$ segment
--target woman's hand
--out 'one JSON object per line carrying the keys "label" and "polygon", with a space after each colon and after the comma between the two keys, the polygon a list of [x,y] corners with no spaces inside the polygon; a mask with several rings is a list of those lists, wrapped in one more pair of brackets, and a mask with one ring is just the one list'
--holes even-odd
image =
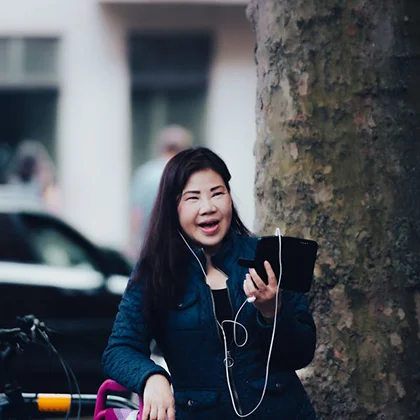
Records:
{"label": "woman's hand", "polygon": [[[251,268],[244,282],[244,291],[247,297],[255,297],[254,305],[260,312],[267,322],[272,322],[274,318],[275,314],[277,287],[277,280],[275,274],[268,261],[264,261],[264,265],[268,278],[268,284],[266,285],[258,275],[255,269]],[[281,305],[281,288],[278,295],[279,299],[278,306],[278,311],[280,311]]]}
{"label": "woman's hand", "polygon": [[143,409],[142,420],[175,420],[175,410],[174,399],[169,382],[166,377],[160,374],[154,374],[147,379],[144,390],[143,397]]}

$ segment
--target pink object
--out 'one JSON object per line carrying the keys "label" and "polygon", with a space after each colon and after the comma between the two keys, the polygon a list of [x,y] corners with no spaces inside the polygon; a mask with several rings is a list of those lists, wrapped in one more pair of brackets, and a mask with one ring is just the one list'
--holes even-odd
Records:
{"label": "pink object", "polygon": [[107,395],[113,392],[127,392],[128,390],[113,380],[107,378],[101,385],[98,391],[94,414],[94,420],[141,420],[142,410],[142,404],[140,399],[139,404],[139,410],[134,410],[130,408],[106,408]]}

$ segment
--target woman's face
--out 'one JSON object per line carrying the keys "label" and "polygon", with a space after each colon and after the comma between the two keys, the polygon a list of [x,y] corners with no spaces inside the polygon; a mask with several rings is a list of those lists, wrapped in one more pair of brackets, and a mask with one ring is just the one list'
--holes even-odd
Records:
{"label": "woman's face", "polygon": [[230,227],[232,216],[232,203],[230,194],[227,189],[221,176],[216,172],[210,169],[199,171],[191,175],[183,190],[177,209],[180,225],[184,232],[197,247],[202,247],[207,254],[212,254],[218,250],[224,238]]}

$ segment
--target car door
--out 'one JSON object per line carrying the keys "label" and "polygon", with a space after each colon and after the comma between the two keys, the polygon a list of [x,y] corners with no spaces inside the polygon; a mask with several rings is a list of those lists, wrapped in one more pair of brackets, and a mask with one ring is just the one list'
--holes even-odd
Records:
{"label": "car door", "polygon": [[[105,282],[100,251],[84,237],[65,223],[49,214],[23,212],[13,216],[15,225],[20,229],[21,242],[25,243],[31,257],[28,262],[6,261],[0,264],[0,300],[1,312],[8,317],[32,313],[41,319],[55,331],[51,337],[55,346],[73,370],[83,392],[94,392],[102,380],[101,354],[106,344],[113,322],[120,296],[108,293],[104,286]],[[32,348],[20,362],[20,379],[23,387],[28,390],[34,386],[47,391],[68,391],[68,385],[59,360],[37,348]],[[24,371],[32,373],[27,376]],[[38,363],[33,363],[34,358]]]}

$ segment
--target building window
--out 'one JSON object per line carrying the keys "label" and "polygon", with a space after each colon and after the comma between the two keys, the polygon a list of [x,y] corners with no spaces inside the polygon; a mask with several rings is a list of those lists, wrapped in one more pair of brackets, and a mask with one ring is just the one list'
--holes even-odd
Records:
{"label": "building window", "polygon": [[154,140],[163,126],[170,124],[181,124],[193,132],[195,145],[202,143],[209,68],[210,67],[212,42],[210,34],[204,33],[137,33],[130,37],[129,46],[132,94],[132,123],[133,167],[136,167],[156,154]]}
{"label": "building window", "polygon": [[7,40],[3,38],[0,38],[0,77],[4,76],[7,72]]}
{"label": "building window", "polygon": [[0,88],[23,87],[35,88],[56,87],[58,84],[58,65],[59,39],[49,37],[41,38],[11,37],[7,38],[3,37],[0,40]]}
{"label": "building window", "polygon": [[[57,101],[59,92],[59,39],[51,37],[0,37],[0,112],[2,116],[0,120],[0,142],[2,150],[10,150],[11,156],[19,143],[27,139],[37,140],[43,143],[54,159],[55,154]],[[0,168],[0,178],[4,180],[4,172],[8,170],[5,157]]]}
{"label": "building window", "polygon": [[25,75],[35,75],[52,78],[50,80],[56,80],[58,75],[58,40],[53,38],[30,38],[24,39],[23,64],[23,70]]}

